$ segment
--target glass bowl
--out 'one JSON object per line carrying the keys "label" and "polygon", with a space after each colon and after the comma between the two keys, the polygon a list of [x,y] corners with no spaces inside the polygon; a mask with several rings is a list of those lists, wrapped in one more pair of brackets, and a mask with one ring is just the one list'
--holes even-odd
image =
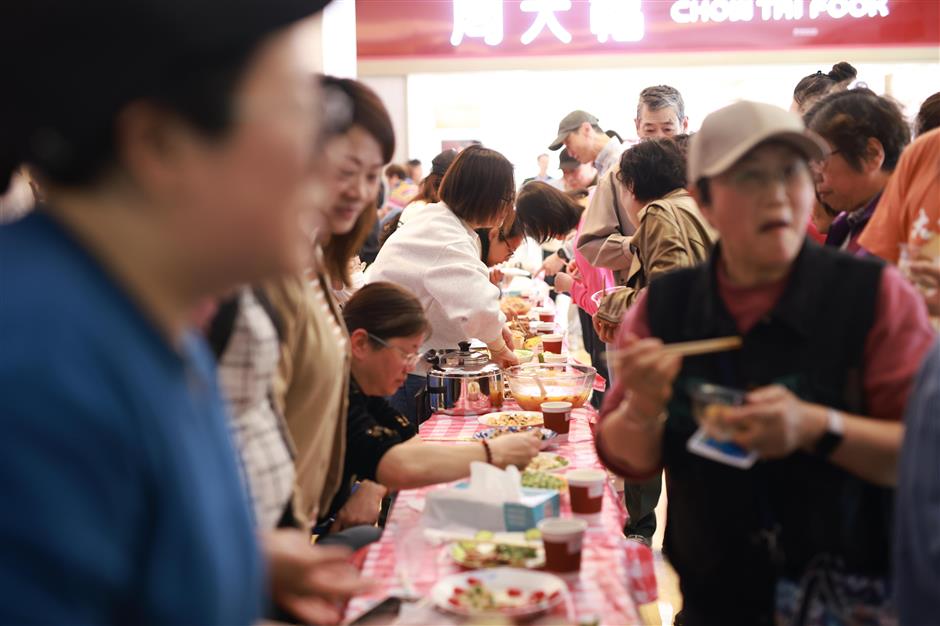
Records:
{"label": "glass bowl", "polygon": [[503,373],[513,397],[523,410],[540,411],[541,404],[545,402],[571,402],[573,409],[583,406],[590,398],[596,374],[595,368],[583,365],[570,363],[564,364],[550,364],[532,363],[511,367]]}

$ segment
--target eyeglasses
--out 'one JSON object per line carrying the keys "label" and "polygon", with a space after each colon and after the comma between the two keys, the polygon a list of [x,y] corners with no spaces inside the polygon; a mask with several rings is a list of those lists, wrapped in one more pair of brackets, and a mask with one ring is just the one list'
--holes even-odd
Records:
{"label": "eyeglasses", "polygon": [[762,191],[778,182],[788,186],[798,180],[802,176],[809,173],[804,161],[800,161],[792,165],[779,170],[772,171],[750,167],[746,167],[722,175],[725,181],[745,192],[758,192]]}
{"label": "eyeglasses", "polygon": [[813,173],[817,174],[821,174],[826,171],[830,162],[830,157],[841,152],[840,148],[829,152],[827,157],[819,161],[814,161],[810,162],[810,167]]}
{"label": "eyeglasses", "polygon": [[386,348],[392,349],[398,352],[404,365],[408,367],[412,367],[417,363],[421,356],[420,353],[410,353],[399,347],[390,344],[385,340],[371,333],[367,333],[368,337],[375,342]]}

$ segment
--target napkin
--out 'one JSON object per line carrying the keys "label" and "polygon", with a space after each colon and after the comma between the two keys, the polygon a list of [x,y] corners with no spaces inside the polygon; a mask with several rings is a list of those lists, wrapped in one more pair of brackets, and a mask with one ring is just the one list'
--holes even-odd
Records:
{"label": "napkin", "polygon": [[523,497],[520,473],[516,467],[510,467],[504,470],[482,462],[473,462],[471,466],[470,483],[438,489],[428,493],[424,513],[425,525],[429,528],[451,531],[462,531],[483,529],[494,530],[504,530],[506,525],[504,508],[506,504],[522,503]]}

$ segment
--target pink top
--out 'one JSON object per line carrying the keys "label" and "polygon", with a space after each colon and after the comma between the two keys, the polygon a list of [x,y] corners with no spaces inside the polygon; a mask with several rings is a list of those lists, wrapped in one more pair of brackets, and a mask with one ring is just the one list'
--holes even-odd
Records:
{"label": "pink top", "polygon": [[[598,306],[592,300],[592,295],[600,290],[615,286],[612,270],[591,265],[575,245],[574,252],[574,259],[582,277],[583,282],[577,281],[573,283],[570,292],[572,300],[583,310],[592,316],[597,312]],[[577,228],[575,241],[579,241],[585,222],[586,211],[585,209]]]}
{"label": "pink top", "polygon": [[[925,355],[933,343],[934,334],[921,298],[893,266],[888,266],[884,268],[878,296],[873,324],[867,335],[864,353],[864,388],[868,403],[869,416],[876,419],[901,421],[916,374]],[[753,288],[742,288],[731,285],[724,272],[718,271],[719,294],[743,335],[772,309],[782,294],[788,278],[775,283]],[[627,312],[615,343],[622,346],[623,338],[628,332],[642,339],[651,335],[647,314],[647,293],[644,292]],[[601,413],[601,419],[621,403],[625,392],[620,384],[616,384],[606,397]],[[614,470],[626,470],[609,464],[598,439],[598,451],[605,463]]]}

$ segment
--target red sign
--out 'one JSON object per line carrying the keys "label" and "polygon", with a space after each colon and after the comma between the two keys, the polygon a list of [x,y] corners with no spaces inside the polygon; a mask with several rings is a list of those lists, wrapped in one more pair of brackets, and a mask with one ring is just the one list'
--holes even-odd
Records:
{"label": "red sign", "polygon": [[456,0],[356,0],[358,58],[369,60],[409,57],[439,58],[536,56],[586,54],[620,54],[632,52],[740,51],[850,46],[940,46],[940,1],[931,0]]}

